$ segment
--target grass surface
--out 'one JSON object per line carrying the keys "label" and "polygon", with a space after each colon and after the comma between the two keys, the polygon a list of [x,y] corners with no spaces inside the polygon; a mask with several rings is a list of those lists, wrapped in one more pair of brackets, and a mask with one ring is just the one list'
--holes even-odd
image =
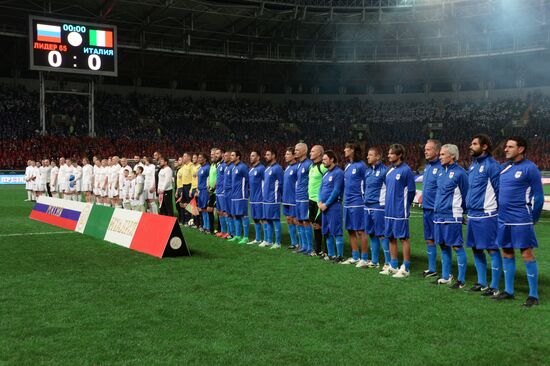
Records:
{"label": "grass surface", "polygon": [[[22,201],[25,195],[22,187],[1,187],[0,192],[0,299],[0,364],[32,365],[41,364],[181,364],[249,364],[308,364],[313,365],[364,364],[431,365],[484,364],[491,365],[538,364],[547,363],[550,344],[550,248],[550,217],[546,215],[536,227],[541,248],[536,251],[539,265],[541,306],[527,310],[520,306],[527,293],[524,266],[519,260],[516,281],[516,301],[501,303],[459,290],[434,286],[420,277],[426,263],[420,212],[415,210],[411,222],[413,255],[411,278],[401,280],[381,276],[374,270],[360,270],[350,266],[335,265],[293,254],[287,250],[276,251],[234,244],[183,229],[193,257],[161,260],[98,240],[27,219],[33,204]],[[470,255],[467,286],[475,282],[475,269]],[[284,243],[289,243],[285,225]]]}

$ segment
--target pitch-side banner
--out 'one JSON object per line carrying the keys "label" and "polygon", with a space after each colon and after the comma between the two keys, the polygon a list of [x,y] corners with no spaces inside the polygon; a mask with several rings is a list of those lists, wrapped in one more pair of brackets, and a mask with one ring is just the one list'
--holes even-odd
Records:
{"label": "pitch-side banner", "polygon": [[160,258],[170,256],[190,256],[189,251],[176,218],[162,215],[157,215],[135,211],[61,199],[41,196],[36,203],[30,215],[31,219],[47,223],[70,230],[75,231],[128,248]]}

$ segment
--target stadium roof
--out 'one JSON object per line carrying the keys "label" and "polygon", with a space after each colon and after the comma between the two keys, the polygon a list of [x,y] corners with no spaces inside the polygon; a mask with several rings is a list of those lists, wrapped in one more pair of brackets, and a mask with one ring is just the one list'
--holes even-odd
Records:
{"label": "stadium roof", "polygon": [[339,63],[413,62],[421,60],[455,59],[538,51],[547,49],[550,33],[547,22],[549,0],[325,0],[268,0],[264,1],[240,0],[217,1],[213,0],[67,0],[38,2],[25,0],[8,0],[0,3],[0,34],[26,36],[27,16],[32,14],[113,24],[119,27],[119,45],[124,48],[240,59],[248,59],[289,62]]}

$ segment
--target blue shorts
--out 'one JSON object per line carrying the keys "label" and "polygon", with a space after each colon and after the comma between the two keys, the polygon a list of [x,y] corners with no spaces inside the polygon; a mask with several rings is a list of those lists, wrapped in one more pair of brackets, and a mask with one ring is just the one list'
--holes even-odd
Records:
{"label": "blue shorts", "polygon": [[409,227],[409,219],[399,219],[385,218],[385,225],[384,236],[388,238],[405,239],[410,238]]}
{"label": "blue shorts", "polygon": [[225,196],[223,195],[219,195],[219,193],[216,197],[216,210],[219,211],[225,211],[224,206],[225,208]]}
{"label": "blue shorts", "polygon": [[294,204],[283,204],[283,215],[287,217],[295,217],[296,215],[296,209]]}
{"label": "blue shorts", "polygon": [[462,246],[463,244],[462,223],[434,223],[434,242],[439,245],[444,244],[448,246]]}
{"label": "blue shorts", "polygon": [[306,202],[297,201],[296,204],[295,208],[296,212],[296,218],[300,221],[308,221],[310,220],[309,213],[309,201],[304,201]]}
{"label": "blue shorts", "polygon": [[344,208],[344,221],[346,230],[357,231],[364,231],[365,229],[363,206],[359,207],[352,207]]}
{"label": "blue shorts", "polygon": [[430,209],[424,209],[423,212],[423,218],[424,236],[424,240],[434,240],[434,224],[433,219],[434,211]]}
{"label": "blue shorts", "polygon": [[255,220],[260,220],[264,219],[264,207],[263,203],[259,202],[256,202],[252,203],[251,201],[250,206],[250,217]]}
{"label": "blue shorts", "polygon": [[538,244],[535,233],[533,224],[523,225],[505,225],[499,222],[498,227],[497,241],[500,248],[511,249],[516,249],[537,248]]}
{"label": "blue shorts", "polygon": [[231,212],[231,215],[236,216],[248,216],[248,199],[235,199],[237,200],[232,200]]}
{"label": "blue shorts", "polygon": [[231,214],[232,208],[232,203],[231,196],[227,196],[227,195],[224,197],[225,201],[225,209],[224,211],[229,214]]}
{"label": "blue shorts", "polygon": [[263,213],[264,219],[269,220],[280,220],[281,216],[281,210],[280,208],[281,204],[279,203],[264,203],[263,206]]}
{"label": "blue shorts", "polygon": [[343,235],[343,230],[342,226],[343,216],[342,205],[339,203],[335,203],[326,210],[321,212],[322,227],[322,231],[323,235],[328,235],[339,236]]}
{"label": "blue shorts", "polygon": [[384,236],[385,228],[385,224],[384,209],[372,209],[365,207],[364,209],[364,213],[365,231],[368,235],[373,236],[380,237]]}
{"label": "blue shorts", "polygon": [[477,218],[473,217],[468,217],[467,228],[466,243],[467,247],[479,250],[498,250],[499,248],[497,241],[498,221],[497,215],[492,217],[481,217]]}
{"label": "blue shorts", "polygon": [[205,209],[208,205],[209,198],[209,194],[207,190],[205,189],[203,190],[199,190],[198,196],[197,203],[198,208]]}

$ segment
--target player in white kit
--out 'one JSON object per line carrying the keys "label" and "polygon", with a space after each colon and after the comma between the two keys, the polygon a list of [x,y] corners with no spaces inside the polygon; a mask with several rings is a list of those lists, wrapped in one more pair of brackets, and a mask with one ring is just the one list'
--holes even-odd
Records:
{"label": "player in white kit", "polygon": [[119,163],[119,156],[113,156],[111,162],[112,164],[109,170],[109,189],[108,196],[111,200],[112,207],[122,207],[119,197],[119,174],[121,167]]}
{"label": "player in white kit", "polygon": [[42,166],[40,160],[37,160],[33,169],[33,191],[36,198],[37,199],[42,193],[45,189],[45,180],[42,185],[41,176],[41,170],[40,170]]}
{"label": "player in white kit", "polygon": [[[61,198],[65,198],[66,192],[68,188],[68,178],[67,174],[68,172],[68,168],[66,160],[62,156],[59,160],[58,182],[58,190],[60,197]],[[68,200],[68,195],[67,198]]]}
{"label": "player in white kit", "polygon": [[145,196],[148,208],[148,212],[158,214],[158,206],[156,200],[157,196],[156,192],[155,175],[155,167],[153,163],[152,159],[147,157],[148,158],[144,158],[144,172],[143,170],[144,182]]}
{"label": "player in white kit", "polygon": [[25,170],[25,188],[27,192],[27,199],[24,201],[32,201],[33,199],[32,184],[31,179],[32,175],[31,174],[33,167],[33,163],[32,159],[27,161],[27,166]]}
{"label": "player in white kit", "polygon": [[59,169],[55,160],[52,160],[50,164],[51,169],[50,172],[50,189],[52,197],[56,197],[57,198],[59,197],[58,192],[58,173]]}
{"label": "player in white kit", "polygon": [[93,201],[93,172],[94,168],[89,163],[89,159],[85,157],[81,160],[83,165],[82,168],[81,190],[85,196],[85,201],[89,203]]}
{"label": "player in white kit", "polygon": [[[119,197],[119,204],[122,203],[122,207],[124,202],[120,202],[124,199],[124,195],[123,197],[120,192],[122,189],[126,179],[125,177],[130,176],[132,172],[132,168],[128,165],[127,159],[123,156],[120,160],[120,164],[121,168],[118,173],[118,177]],[[128,172],[128,175],[126,175],[126,172]]]}
{"label": "player in white kit", "polygon": [[110,206],[110,201],[108,197],[108,182],[109,166],[109,162],[106,158],[101,161],[101,167],[99,170],[99,179],[98,177],[99,190],[101,198],[101,204],[105,206]]}
{"label": "player in white kit", "polygon": [[144,166],[138,166],[136,170],[136,176],[133,182],[134,187],[133,191],[132,210],[138,211],[145,212],[145,202],[146,198],[145,183],[145,179],[143,175],[144,170]]}

